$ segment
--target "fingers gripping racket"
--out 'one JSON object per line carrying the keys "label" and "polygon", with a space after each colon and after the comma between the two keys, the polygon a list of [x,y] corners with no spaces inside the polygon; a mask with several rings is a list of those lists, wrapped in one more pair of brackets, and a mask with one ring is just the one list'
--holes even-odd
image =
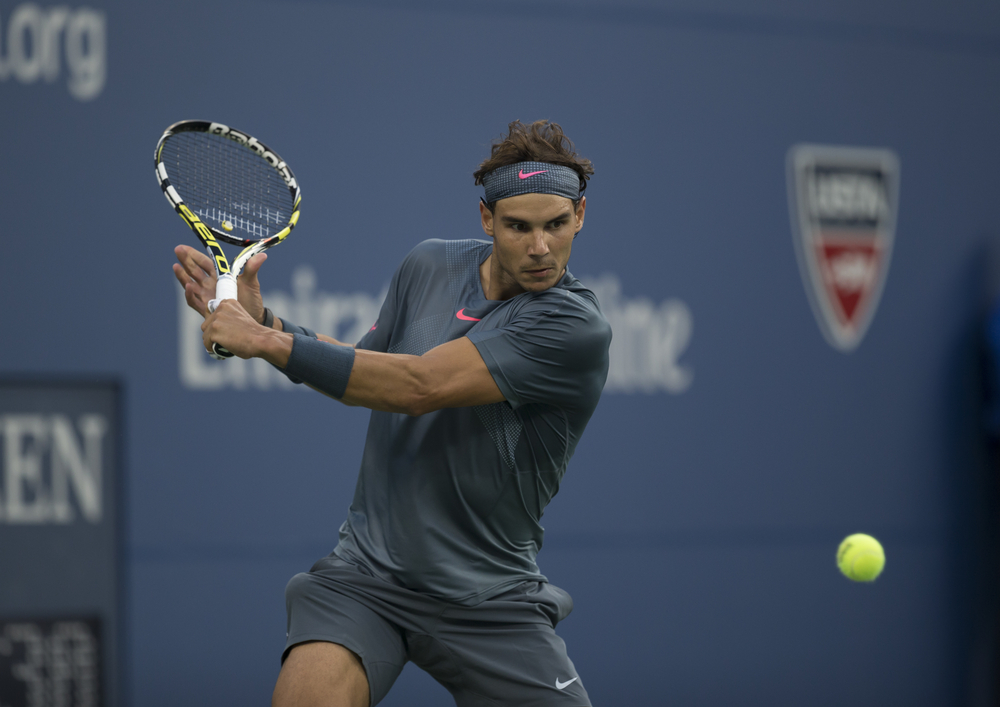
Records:
{"label": "fingers gripping racket", "polygon": [[[160,138],[155,151],[156,176],[167,200],[198,237],[214,263],[218,278],[215,298],[208,303],[209,312],[214,312],[221,300],[237,298],[237,278],[253,256],[283,241],[298,222],[301,193],[292,171],[278,155],[255,138],[220,123],[190,120],[172,124]],[[243,247],[231,268],[218,241]],[[233,355],[223,347],[213,343],[213,358],[224,359]]]}

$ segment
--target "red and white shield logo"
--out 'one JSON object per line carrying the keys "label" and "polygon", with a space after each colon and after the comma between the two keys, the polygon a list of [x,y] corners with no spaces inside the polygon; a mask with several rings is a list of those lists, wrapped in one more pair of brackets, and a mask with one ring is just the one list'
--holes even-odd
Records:
{"label": "red and white shield logo", "polygon": [[893,244],[899,189],[899,161],[891,150],[809,145],[796,145],[788,153],[788,181],[791,216],[795,243],[804,284],[822,332],[831,345],[845,352],[854,350],[863,338],[874,316],[886,278]]}

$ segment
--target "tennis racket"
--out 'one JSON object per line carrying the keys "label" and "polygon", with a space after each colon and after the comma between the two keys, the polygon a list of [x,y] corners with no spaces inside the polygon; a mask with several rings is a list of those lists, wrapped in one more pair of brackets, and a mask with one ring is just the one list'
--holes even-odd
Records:
{"label": "tennis racket", "polygon": [[[158,141],[155,153],[156,177],[169,203],[195,233],[213,261],[217,274],[216,297],[207,304],[212,313],[223,299],[237,299],[237,279],[252,256],[284,241],[299,220],[300,188],[290,168],[275,152],[253,137],[222,124],[207,121],[189,120],[170,125]],[[231,267],[218,241],[243,247]],[[219,359],[230,358],[232,353],[214,343],[212,357]]]}

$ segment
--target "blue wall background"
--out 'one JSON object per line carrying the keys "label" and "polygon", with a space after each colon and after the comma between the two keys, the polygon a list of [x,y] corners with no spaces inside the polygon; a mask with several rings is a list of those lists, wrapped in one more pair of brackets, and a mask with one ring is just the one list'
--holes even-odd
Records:
{"label": "blue wall background", "polygon": [[[169,210],[153,177],[152,149],[165,126],[184,117],[217,120],[262,137],[293,166],[305,193],[301,225],[261,272],[265,289],[290,291],[297,268],[311,267],[318,291],[377,297],[403,255],[420,239],[480,237],[472,171],[510,120],[557,119],[598,170],[589,190],[588,220],[569,265],[576,275],[615,276],[631,303],[682,302],[693,318],[693,335],[675,362],[693,377],[684,390],[607,391],[548,514],[542,570],[575,597],[576,611],[560,628],[595,704],[764,705],[984,705],[993,693],[991,572],[986,555],[992,474],[983,443],[978,345],[997,232],[1000,5],[890,0],[825,3],[634,0],[279,2],[275,0],[151,3],[92,0],[106,27],[106,79],[96,95],[81,101],[68,90],[73,70],[64,55],[52,80],[11,75],[0,86],[2,232],[0,373],[113,374],[126,383],[129,577],[128,687],[133,705],[268,704],[284,639],[283,585],[331,549],[352,494],[368,415],[307,393],[256,387],[197,390],[184,384],[172,247],[195,239]],[[785,179],[785,152],[796,142],[891,147],[902,161],[896,247],[879,309],[861,347],[847,356],[825,343],[808,304],[792,244]],[[852,585],[837,574],[833,556],[840,538],[858,530],[881,537],[890,560],[874,586]],[[448,694],[416,669],[409,667],[384,705],[448,705]],[[0,2],[0,56],[11,58],[7,25],[22,3]]]}

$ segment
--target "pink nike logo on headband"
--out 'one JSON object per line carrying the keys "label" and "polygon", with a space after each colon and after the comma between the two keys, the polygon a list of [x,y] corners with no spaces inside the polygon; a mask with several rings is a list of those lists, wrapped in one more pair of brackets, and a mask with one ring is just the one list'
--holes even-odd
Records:
{"label": "pink nike logo on headband", "polygon": [[523,170],[519,170],[518,175],[520,179],[525,179],[538,174],[545,173],[549,170],[545,170],[527,173],[527,174],[523,173]]}
{"label": "pink nike logo on headband", "polygon": [[464,321],[481,321],[481,319],[474,318],[464,314],[464,308],[463,308],[457,312],[456,315],[457,318]]}

